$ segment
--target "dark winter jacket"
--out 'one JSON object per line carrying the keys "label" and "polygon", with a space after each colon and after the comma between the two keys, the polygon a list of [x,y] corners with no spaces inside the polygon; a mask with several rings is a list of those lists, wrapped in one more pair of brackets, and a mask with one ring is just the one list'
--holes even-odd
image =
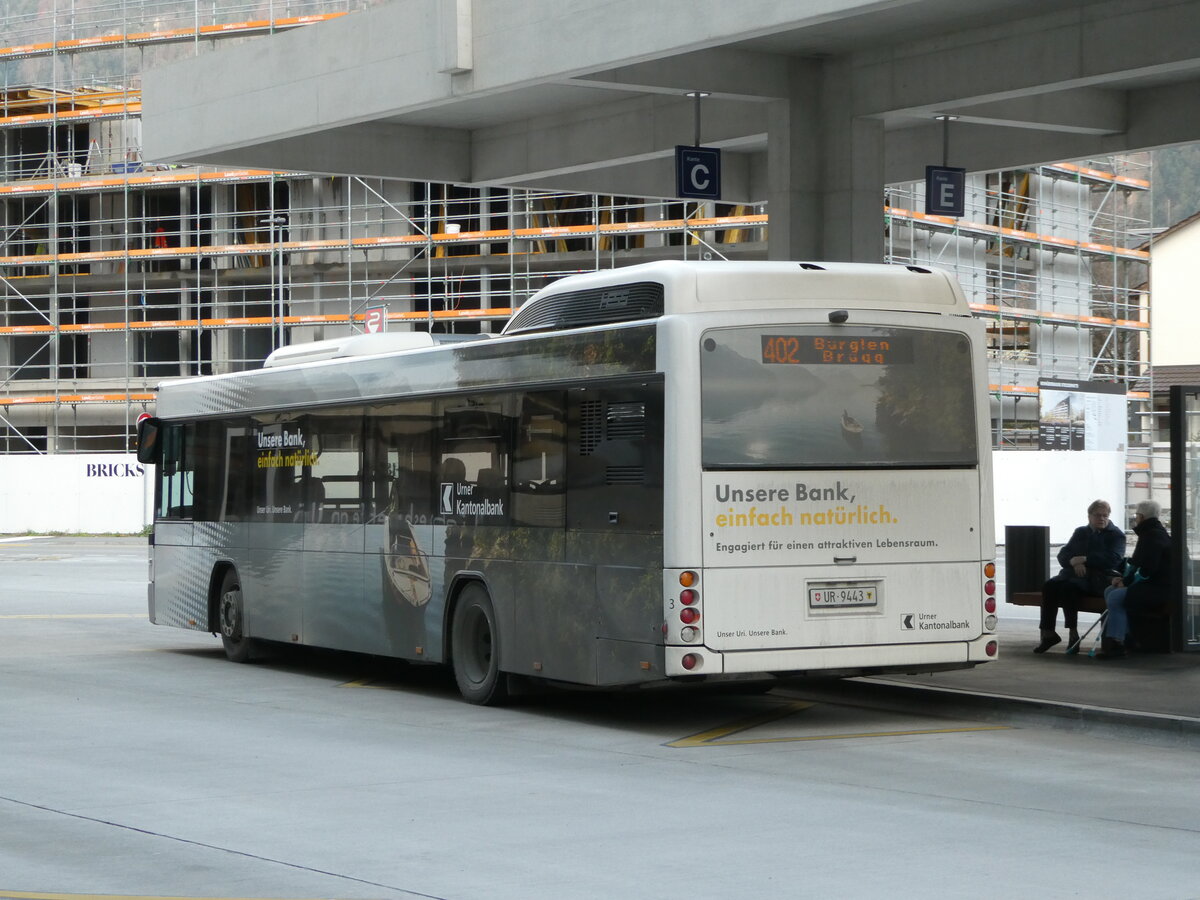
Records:
{"label": "dark winter jacket", "polygon": [[1158,518],[1148,518],[1133,527],[1138,540],[1130,561],[1129,570],[1124,582],[1130,587],[1125,598],[1130,607],[1148,608],[1161,605],[1168,601],[1171,578],[1171,538]]}
{"label": "dark winter jacket", "polygon": [[[1126,541],[1124,532],[1110,521],[1105,528],[1098,531],[1087,525],[1076,528],[1068,542],[1058,551],[1057,558],[1063,569],[1054,578],[1069,581],[1087,593],[1100,594],[1111,579],[1113,572],[1120,571],[1125,551]],[[1069,561],[1076,556],[1086,556],[1087,575],[1081,578],[1075,575]]]}

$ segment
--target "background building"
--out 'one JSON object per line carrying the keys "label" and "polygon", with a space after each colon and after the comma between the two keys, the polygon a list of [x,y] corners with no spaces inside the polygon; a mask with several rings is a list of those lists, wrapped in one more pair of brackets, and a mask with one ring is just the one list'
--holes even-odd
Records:
{"label": "background building", "polygon": [[1092,498],[1105,497],[1118,509],[1146,496],[1150,455],[1149,299],[1144,287],[1149,276],[1150,154],[1140,154],[969,176],[965,217],[958,219],[924,215],[924,184],[896,186],[888,192],[886,221],[888,261],[939,265],[955,271],[976,313],[988,328],[998,524],[1051,524],[1052,538],[1065,540]]}
{"label": "background building", "polygon": [[[513,190],[291,172],[181,166],[142,157],[139,76],[145,66],[222,42],[254,40],[281,29],[306,27],[370,4],[311,0],[280,5],[164,0],[58,3],[49,15],[32,0],[11,0],[0,19],[0,60],[5,76],[0,108],[0,455],[130,453],[136,416],[153,408],[153,384],[165,377],[224,372],[256,366],[277,346],[363,331],[370,311],[384,311],[389,329],[492,330],[546,281],[569,273],[660,258],[766,258],[767,208]],[[1047,481],[1059,487],[1055,504],[1070,523],[1080,518],[1073,497],[1063,502],[1063,470],[1086,496],[1123,493],[1125,474],[1147,466],[1141,414],[1121,447],[1066,454],[1038,451],[1042,407],[1038,381],[1053,378],[1118,384],[1133,413],[1148,401],[1146,300],[1148,205],[1139,202],[1151,187],[1148,157],[1097,160],[970,176],[966,217],[958,221],[925,215],[922,185],[894,185],[880,209],[888,260],[954,269],[990,335],[993,437],[995,449],[1031,452],[996,455],[1002,523]],[[1028,520],[1044,521],[1057,512],[1038,510]]]}

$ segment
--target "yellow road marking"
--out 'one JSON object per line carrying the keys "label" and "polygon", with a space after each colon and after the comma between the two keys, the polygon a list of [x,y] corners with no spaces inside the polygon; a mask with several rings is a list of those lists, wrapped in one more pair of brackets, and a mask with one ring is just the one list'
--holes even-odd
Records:
{"label": "yellow road marking", "polygon": [[768,712],[742,719],[668,743],[664,746],[675,748],[685,748],[707,746],[727,746],[792,742],[804,742],[879,737],[888,737],[958,733],[1007,729],[1011,726],[999,725],[965,726],[945,728],[858,732],[786,737],[729,739],[729,736],[780,720],[815,705],[806,701],[795,701]]}
{"label": "yellow road marking", "polygon": [[742,743],[748,741],[721,741],[724,737],[779,720],[814,705],[813,703],[805,701],[794,701],[782,705],[771,711],[742,719],[668,743],[668,747],[690,747],[712,745],[719,743]]}
{"label": "yellow road marking", "polygon": [[[103,614],[97,613],[95,614],[0,614],[0,619],[111,619],[144,618],[143,614]],[[5,896],[1,891],[0,898]]]}
{"label": "yellow road marking", "polygon": [[338,687],[349,688],[364,688],[387,689],[391,686],[387,685],[379,685],[372,679],[359,679],[337,685]]}

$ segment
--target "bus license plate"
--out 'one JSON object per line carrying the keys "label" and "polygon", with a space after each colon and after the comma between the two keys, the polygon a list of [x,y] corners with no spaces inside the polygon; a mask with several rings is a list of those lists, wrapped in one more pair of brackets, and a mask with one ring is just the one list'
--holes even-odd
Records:
{"label": "bus license plate", "polygon": [[846,583],[826,584],[809,587],[809,607],[815,609],[857,607],[870,607],[878,605],[879,587],[878,582],[850,582]]}

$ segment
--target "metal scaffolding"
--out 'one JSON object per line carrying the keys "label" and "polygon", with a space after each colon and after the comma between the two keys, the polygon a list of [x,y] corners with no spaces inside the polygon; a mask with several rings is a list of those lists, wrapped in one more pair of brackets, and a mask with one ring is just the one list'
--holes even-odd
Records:
{"label": "metal scaffolding", "polygon": [[1050,377],[1121,383],[1130,406],[1127,466],[1131,475],[1146,471],[1151,434],[1143,433],[1149,401],[1149,223],[1150,156],[1143,154],[975,175],[968,178],[965,215],[959,219],[924,214],[924,184],[891,186],[886,199],[886,247],[889,262],[939,265],[955,271],[976,315],[985,321],[988,333],[994,446],[999,449],[1037,449],[1039,442],[1039,381]]}
{"label": "metal scaffolding", "polygon": [[[6,78],[0,92],[0,453],[128,451],[137,414],[153,407],[153,384],[166,377],[234,371],[258,365],[274,347],[364,330],[368,312],[385,315],[389,328],[491,331],[540,286],[565,274],[659,258],[765,258],[767,208],[541,192],[288,172],[184,166],[142,158],[139,73],[175,55],[202,53],[221,43],[314,24],[374,3],[348,0],[248,3],[190,0],[98,0],[21,13],[11,4],[0,17],[0,56]],[[1122,381],[1136,403],[1149,394],[1145,381],[1147,222],[1132,213],[1134,198],[1150,188],[1145,165],[1124,159],[972,176],[964,219],[925,216],[921,184],[889,187],[883,211],[889,261],[936,264],[955,270],[989,333],[996,447],[1036,447],[1038,378],[1050,375]]]}

